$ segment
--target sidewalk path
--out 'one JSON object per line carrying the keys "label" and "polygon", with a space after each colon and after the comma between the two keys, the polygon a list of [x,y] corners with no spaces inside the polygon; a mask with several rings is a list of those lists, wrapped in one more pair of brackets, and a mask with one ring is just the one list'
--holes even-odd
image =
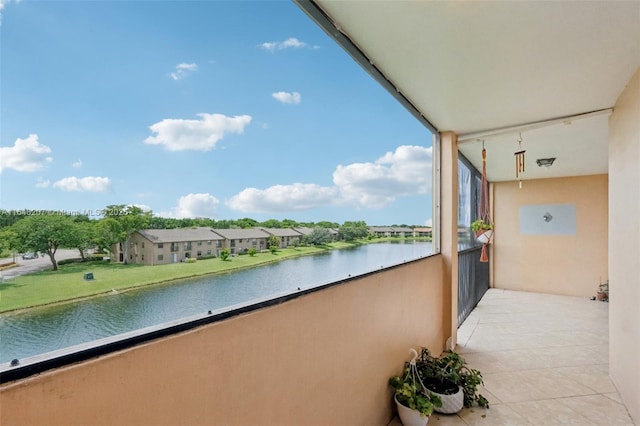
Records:
{"label": "sidewalk path", "polygon": [[[52,265],[49,256],[39,257],[36,259],[22,259],[22,255],[16,255],[16,262],[19,266],[0,271],[0,282],[22,275],[47,269],[51,269]],[[79,251],[70,249],[59,249],[56,253],[55,257],[57,261],[72,258],[79,258]],[[0,263],[4,263],[13,262],[13,257],[0,259]]]}

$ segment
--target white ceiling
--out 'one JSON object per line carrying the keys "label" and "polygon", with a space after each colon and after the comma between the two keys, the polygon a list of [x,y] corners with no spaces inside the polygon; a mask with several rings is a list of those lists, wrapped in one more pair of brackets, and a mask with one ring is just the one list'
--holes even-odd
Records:
{"label": "white ceiling", "polygon": [[[498,1],[374,1],[296,0],[308,12],[318,6],[341,33],[349,38],[378,70],[440,131],[450,130],[462,135],[592,112],[613,107],[618,96],[640,64],[640,1],[522,1],[518,2]],[[603,173],[607,172],[608,115],[604,115],[522,132],[522,148],[527,150],[525,179]],[[494,137],[483,135],[488,153],[488,178],[493,181],[516,179],[513,152],[518,151],[517,132]],[[460,144],[460,151],[480,169],[481,142]],[[558,157],[551,169],[541,170],[535,164],[535,158]],[[324,27],[329,32],[336,29]]]}

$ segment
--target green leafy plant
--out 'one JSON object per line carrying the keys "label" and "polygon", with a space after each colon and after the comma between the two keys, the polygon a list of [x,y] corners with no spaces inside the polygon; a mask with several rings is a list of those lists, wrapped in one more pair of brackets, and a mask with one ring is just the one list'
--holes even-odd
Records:
{"label": "green leafy plant", "polygon": [[607,280],[606,282],[599,284],[596,299],[602,301],[608,301],[609,297],[609,281]]}
{"label": "green leafy plant", "polygon": [[432,394],[426,395],[424,392],[417,376],[412,370],[410,365],[406,365],[403,376],[394,376],[389,379],[389,385],[395,389],[395,396],[398,402],[403,405],[417,411],[423,416],[430,416],[433,412],[434,408],[442,405],[441,399],[436,395]]}
{"label": "green leafy plant", "polygon": [[420,355],[416,363],[417,370],[420,377],[427,388],[438,393],[449,394],[457,392],[459,386],[463,387],[464,399],[464,407],[470,407],[476,404],[481,407],[489,408],[489,402],[484,396],[478,393],[478,387],[484,383],[480,371],[468,367],[463,357],[454,351],[446,351],[439,357],[432,356],[427,348],[422,348]]}
{"label": "green leafy plant", "polygon": [[225,248],[220,251],[220,259],[224,261],[225,261],[229,258],[230,254],[230,252],[229,250]]}
{"label": "green leafy plant", "polygon": [[489,222],[485,222],[483,218],[479,218],[472,222],[471,227],[474,233],[476,233],[480,231],[484,231],[493,229],[494,228],[494,224]]}

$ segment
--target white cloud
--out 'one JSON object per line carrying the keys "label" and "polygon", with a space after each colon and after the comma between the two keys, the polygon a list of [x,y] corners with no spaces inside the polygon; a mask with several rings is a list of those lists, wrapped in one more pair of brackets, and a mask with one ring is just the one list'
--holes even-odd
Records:
{"label": "white cloud", "polygon": [[433,227],[433,222],[432,218],[427,219],[424,223],[424,226],[429,227]]}
{"label": "white cloud", "polygon": [[2,12],[6,5],[10,3],[18,3],[22,0],[0,0],[0,26],[1,24],[2,16]]}
{"label": "white cloud", "polygon": [[289,104],[299,104],[301,101],[301,96],[299,92],[293,92],[291,93],[287,92],[282,91],[278,92],[272,93],[272,97],[282,103]]}
{"label": "white cloud", "polygon": [[178,119],[165,119],[150,126],[150,130],[157,134],[144,140],[145,144],[161,145],[170,151],[196,150],[201,151],[208,151],[214,148],[218,141],[222,139],[226,133],[242,134],[245,127],[251,122],[252,117],[248,115],[229,117],[222,114],[199,113],[200,120]]}
{"label": "white cloud", "polygon": [[169,212],[163,212],[156,214],[161,217],[184,218],[214,218],[219,200],[210,194],[208,193],[190,193],[190,194],[180,197],[176,206]]}
{"label": "white cloud", "polygon": [[146,212],[150,212],[151,211],[151,207],[147,205],[143,204],[139,204],[135,203],[130,205],[136,207],[137,207]]}
{"label": "white cloud", "polygon": [[310,209],[314,207],[331,204],[335,198],[336,192],[335,188],[325,187],[314,184],[295,183],[291,185],[278,185],[270,187],[264,190],[260,190],[255,188],[248,188],[226,201],[226,205],[232,209],[245,212],[268,213]]}
{"label": "white cloud", "polygon": [[41,177],[38,177],[37,182],[35,186],[39,188],[47,188],[49,187],[51,183],[50,180],[46,180]]}
{"label": "white cloud", "polygon": [[295,183],[290,185],[276,185],[265,189],[247,188],[224,202],[229,208],[243,212],[264,213],[273,213],[302,210],[331,205],[351,205],[357,208],[379,208],[387,206],[401,196],[426,194],[431,190],[432,149],[418,146],[399,146],[395,151],[387,153],[374,162],[364,163],[355,163],[345,166],[339,165],[333,175],[335,186],[325,187],[314,184]]}
{"label": "white cloud", "polygon": [[388,205],[400,196],[427,194],[431,189],[432,171],[432,148],[405,145],[397,147],[395,152],[389,152],[372,163],[356,163],[345,166],[339,165],[334,172],[333,181],[340,190],[342,202],[368,208],[380,208]]}
{"label": "white cloud", "polygon": [[72,163],[72,167],[75,168],[81,168],[83,164],[84,163],[80,160],[75,161],[77,162]]}
{"label": "white cloud", "polygon": [[12,147],[0,147],[0,173],[5,169],[12,169],[21,172],[31,172],[40,170],[48,163],[52,162],[52,157],[48,156],[51,152],[51,148],[38,142],[38,134],[31,134],[25,139],[17,139]]}
{"label": "white cloud", "polygon": [[185,77],[190,73],[198,70],[198,65],[195,63],[181,63],[176,66],[175,71],[170,74],[171,78],[174,80],[179,80]]}
{"label": "white cloud", "polygon": [[105,177],[94,177],[92,176],[80,178],[73,176],[71,177],[67,177],[53,183],[53,187],[66,191],[91,192],[103,192],[108,191],[111,187],[111,182],[109,178]]}
{"label": "white cloud", "polygon": [[273,52],[277,50],[281,50],[293,48],[295,49],[302,48],[311,48],[316,49],[320,46],[312,46],[295,38],[289,38],[285,40],[280,42],[267,42],[260,44],[260,47],[265,50]]}

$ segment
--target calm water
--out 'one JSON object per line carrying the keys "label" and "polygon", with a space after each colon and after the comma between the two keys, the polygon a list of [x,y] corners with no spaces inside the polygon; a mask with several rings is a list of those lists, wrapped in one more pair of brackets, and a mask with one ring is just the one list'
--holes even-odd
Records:
{"label": "calm water", "polygon": [[35,308],[26,312],[0,315],[0,362],[7,362],[14,358],[22,358],[186,317],[268,296],[293,291],[299,288],[306,289],[393,265],[430,254],[431,243],[390,243],[370,244],[350,249],[334,250],[318,255],[302,257],[241,271],[159,285],[84,301],[49,307]]}

